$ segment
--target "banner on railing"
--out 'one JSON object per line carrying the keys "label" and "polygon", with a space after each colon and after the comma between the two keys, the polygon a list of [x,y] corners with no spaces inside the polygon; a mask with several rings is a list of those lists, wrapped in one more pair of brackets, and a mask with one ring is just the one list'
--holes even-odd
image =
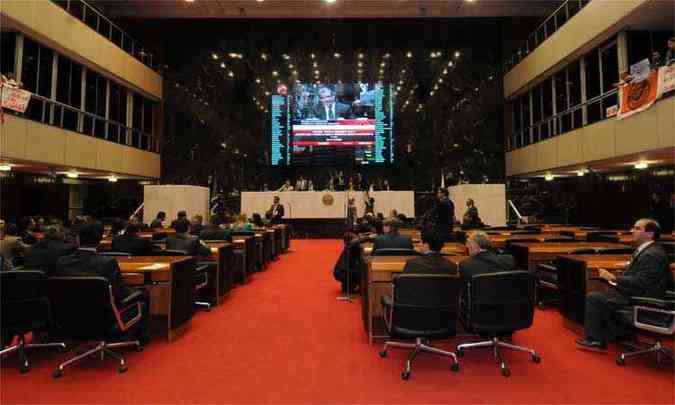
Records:
{"label": "banner on railing", "polygon": [[638,82],[634,81],[624,85],[619,88],[619,110],[617,116],[618,119],[623,119],[631,116],[636,113],[647,110],[660,98],[665,94],[675,90],[675,65],[661,67],[658,69],[651,70],[649,74],[645,80]]}
{"label": "banner on railing", "polygon": [[31,97],[31,93],[22,89],[5,85],[0,85],[1,103],[1,107],[24,113],[27,107]]}

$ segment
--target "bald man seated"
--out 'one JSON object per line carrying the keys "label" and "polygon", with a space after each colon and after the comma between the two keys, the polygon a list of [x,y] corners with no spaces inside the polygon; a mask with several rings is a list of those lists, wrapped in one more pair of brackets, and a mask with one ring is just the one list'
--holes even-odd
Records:
{"label": "bald man seated", "polygon": [[476,231],[469,233],[466,241],[469,257],[460,263],[459,270],[460,276],[468,282],[475,275],[514,270],[515,266],[514,258],[510,255],[502,255],[496,254],[492,248],[490,237],[484,232]]}

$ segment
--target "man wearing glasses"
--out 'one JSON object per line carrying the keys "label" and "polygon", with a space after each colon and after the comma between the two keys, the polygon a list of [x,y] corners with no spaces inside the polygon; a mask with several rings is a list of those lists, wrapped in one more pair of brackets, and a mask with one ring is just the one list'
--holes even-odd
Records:
{"label": "man wearing glasses", "polygon": [[585,339],[579,339],[575,342],[580,349],[595,351],[606,351],[608,339],[619,340],[629,335],[630,331],[625,322],[621,320],[617,310],[630,305],[629,296],[637,296],[664,299],[666,291],[671,284],[672,278],[669,268],[669,261],[665,252],[656,242],[659,238],[661,230],[659,224],[651,219],[640,219],[634,225],[632,231],[633,245],[637,247],[623,274],[615,275],[604,269],[598,269],[598,277],[608,282],[613,288],[607,293],[596,291],[587,295],[585,313]]}

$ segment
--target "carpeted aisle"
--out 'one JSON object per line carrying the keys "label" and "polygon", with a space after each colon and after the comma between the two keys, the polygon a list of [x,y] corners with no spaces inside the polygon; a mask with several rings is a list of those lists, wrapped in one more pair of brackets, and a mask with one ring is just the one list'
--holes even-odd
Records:
{"label": "carpeted aisle", "polygon": [[575,349],[572,333],[563,328],[557,310],[538,311],[534,327],[515,336],[514,342],[534,347],[544,359],[540,365],[532,364],[526,354],[509,353],[505,356],[512,371],[511,378],[502,378],[489,351],[468,352],[461,360],[460,373],[449,372],[449,362],[429,355],[418,357],[410,382],[399,379],[405,353],[393,350],[386,360],[378,357],[379,346],[369,346],[362,326],[359,302],[345,303],[336,300],[340,288],[332,278],[332,268],[341,248],[341,242],[334,240],[293,240],[291,252],[283,256],[264,272],[256,274],[249,285],[237,288],[225,302],[210,313],[198,312],[188,333],[173,344],[154,341],[143,353],[127,352],[129,371],[121,376],[114,362],[89,361],[68,370],[60,380],[52,380],[51,370],[66,355],[58,353],[32,353],[33,369],[28,375],[19,375],[15,356],[2,363],[1,403],[152,403],[156,404],[203,403],[537,403],[673,403],[673,366],[656,366],[653,360],[633,360],[624,369],[614,365],[614,356],[586,353]]}

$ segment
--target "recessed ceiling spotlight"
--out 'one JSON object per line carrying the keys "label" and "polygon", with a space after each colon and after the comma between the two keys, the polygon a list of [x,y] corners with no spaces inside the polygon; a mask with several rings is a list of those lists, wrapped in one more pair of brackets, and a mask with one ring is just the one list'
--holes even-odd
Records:
{"label": "recessed ceiling spotlight", "polygon": [[255,81],[257,84],[261,83],[261,80],[258,78],[256,78]]}
{"label": "recessed ceiling spotlight", "polygon": [[110,176],[109,178],[108,176],[108,181],[112,183],[114,183],[118,181],[118,178],[114,176]]}
{"label": "recessed ceiling spotlight", "polygon": [[7,163],[0,165],[0,171],[6,172],[11,171],[12,167],[10,164],[5,164]]}
{"label": "recessed ceiling spotlight", "polygon": [[363,59],[364,58],[364,54],[363,53],[359,53],[358,56],[359,59]]}
{"label": "recessed ceiling spotlight", "polygon": [[634,165],[635,169],[642,170],[647,169],[649,165],[648,162],[644,161],[640,161]]}
{"label": "recessed ceiling spotlight", "polygon": [[341,54],[339,53],[334,53],[334,58],[340,58],[341,56]]}
{"label": "recessed ceiling spotlight", "polygon": [[219,58],[218,54],[214,53],[212,53],[212,58],[215,60],[219,59]]}
{"label": "recessed ceiling spotlight", "polygon": [[311,55],[310,53],[310,58],[313,59],[315,59],[316,56],[313,52]]}
{"label": "recessed ceiling spotlight", "polygon": [[337,1],[335,0],[325,0],[325,2],[331,4],[331,3],[335,3]]}
{"label": "recessed ceiling spotlight", "polygon": [[224,69],[225,67],[226,69],[226,64],[223,62],[221,62],[220,65],[220,67]]}
{"label": "recessed ceiling spotlight", "polygon": [[66,175],[69,178],[78,178],[80,174],[74,171],[73,171],[71,172],[67,172]]}
{"label": "recessed ceiling spotlight", "polygon": [[406,54],[407,59],[408,58],[412,58],[413,56],[412,52],[410,51],[409,50]]}
{"label": "recessed ceiling spotlight", "polygon": [[273,71],[272,72],[272,76],[276,76],[274,77],[278,76],[278,72],[275,70]]}
{"label": "recessed ceiling spotlight", "polygon": [[191,3],[195,1],[196,0],[185,0],[185,2]]}
{"label": "recessed ceiling spotlight", "polygon": [[459,58],[461,55],[460,51],[455,51],[454,56],[455,58]]}
{"label": "recessed ceiling spotlight", "polygon": [[229,71],[228,74],[229,77],[234,77],[234,73],[231,71]]}
{"label": "recessed ceiling spotlight", "polygon": [[547,173],[544,178],[545,178],[546,181],[553,181],[554,179],[554,175],[551,173]]}

